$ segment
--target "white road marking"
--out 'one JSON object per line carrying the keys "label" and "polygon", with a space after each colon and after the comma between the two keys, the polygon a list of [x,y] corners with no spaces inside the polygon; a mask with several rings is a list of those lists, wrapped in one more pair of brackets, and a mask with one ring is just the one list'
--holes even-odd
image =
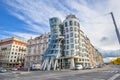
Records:
{"label": "white road marking", "polygon": [[120,74],[116,74],[114,75],[107,80],[115,80],[118,76],[119,78]]}
{"label": "white road marking", "polygon": [[101,79],[95,78],[92,80],[104,80],[106,79]]}
{"label": "white road marking", "polygon": [[118,71],[102,71],[104,74],[104,72],[111,73],[118,73]]}

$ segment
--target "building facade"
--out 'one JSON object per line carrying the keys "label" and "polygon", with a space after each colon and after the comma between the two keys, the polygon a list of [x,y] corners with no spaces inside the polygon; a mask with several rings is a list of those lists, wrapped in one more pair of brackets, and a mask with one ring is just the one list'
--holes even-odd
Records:
{"label": "building facade", "polygon": [[7,68],[11,67],[15,67],[15,66],[20,64],[23,65],[24,63],[25,56],[26,52],[27,42],[24,40],[14,37],[6,39],[0,41],[0,67],[9,67]]}
{"label": "building facade", "polygon": [[27,48],[27,53],[25,57],[25,66],[23,66],[27,68],[32,66],[32,64],[41,64],[41,59],[45,52],[48,47],[49,42],[48,44],[50,33],[46,33],[44,34],[43,34],[33,39],[32,38],[27,41],[27,45],[28,43]]}
{"label": "building facade", "polygon": [[[58,68],[62,69],[63,68],[75,69],[75,65],[77,64],[81,64],[83,67],[90,66],[94,66],[98,65],[99,60],[98,55],[99,54],[97,50],[94,47],[81,29],[80,26],[80,22],[78,18],[74,15],[68,15],[64,21],[63,22],[58,18],[54,17],[49,20],[50,24],[51,32],[52,33],[54,34],[51,34],[50,45],[49,45],[47,50],[44,56],[43,57],[43,62],[41,68],[43,70],[49,70],[53,69],[56,70]],[[101,58],[102,60],[102,55]]]}
{"label": "building facade", "polygon": [[66,60],[65,62],[65,66],[69,66],[67,67],[73,69],[75,68],[75,64],[79,63],[84,66],[86,66],[90,65],[90,60],[87,45],[87,39],[84,34],[84,32],[80,29],[80,25],[79,21],[76,17],[75,15],[68,15],[64,21],[63,22],[64,29],[65,31],[64,36],[65,34],[65,42],[64,47],[65,45],[64,54],[65,54],[64,59]]}

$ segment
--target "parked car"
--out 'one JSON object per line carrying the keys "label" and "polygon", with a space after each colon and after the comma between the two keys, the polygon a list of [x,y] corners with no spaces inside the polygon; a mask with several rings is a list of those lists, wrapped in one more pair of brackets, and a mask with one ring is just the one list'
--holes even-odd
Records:
{"label": "parked car", "polygon": [[40,66],[42,65],[39,64],[32,64],[31,69],[32,70],[40,70]]}
{"label": "parked car", "polygon": [[1,67],[0,68],[0,72],[3,73],[8,71],[4,68],[2,67]]}
{"label": "parked car", "polygon": [[91,66],[87,66],[82,69],[93,69],[95,67]]}
{"label": "parked car", "polygon": [[87,69],[85,68],[87,67],[83,67],[83,70]]}
{"label": "parked car", "polygon": [[89,67],[92,69],[95,67],[91,66]]}
{"label": "parked car", "polygon": [[23,66],[22,65],[18,65],[16,66],[17,70],[22,70]]}
{"label": "parked car", "polygon": [[15,68],[10,69],[13,71],[17,71],[19,69]]}
{"label": "parked car", "polygon": [[82,65],[78,64],[75,65],[75,70],[78,70],[83,69]]}

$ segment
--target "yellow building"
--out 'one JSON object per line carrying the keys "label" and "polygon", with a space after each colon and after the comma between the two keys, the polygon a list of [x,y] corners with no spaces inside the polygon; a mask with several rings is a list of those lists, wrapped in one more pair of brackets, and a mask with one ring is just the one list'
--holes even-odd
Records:
{"label": "yellow building", "polygon": [[111,64],[120,65],[120,58],[116,58],[118,59],[113,60],[110,62]]}

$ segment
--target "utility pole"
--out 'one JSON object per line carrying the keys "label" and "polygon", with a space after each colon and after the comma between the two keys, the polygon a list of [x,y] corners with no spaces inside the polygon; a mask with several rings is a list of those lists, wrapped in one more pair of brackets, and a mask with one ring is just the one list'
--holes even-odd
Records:
{"label": "utility pole", "polygon": [[116,33],[119,43],[120,46],[120,34],[115,21],[113,13],[111,11],[110,15],[111,13],[112,18],[115,28]]}
{"label": "utility pole", "polygon": [[[119,43],[120,46],[120,34],[115,21],[113,13],[112,12],[110,13],[114,24],[116,33]],[[118,56],[119,58],[119,53]],[[119,51],[120,53],[120,50]]]}

